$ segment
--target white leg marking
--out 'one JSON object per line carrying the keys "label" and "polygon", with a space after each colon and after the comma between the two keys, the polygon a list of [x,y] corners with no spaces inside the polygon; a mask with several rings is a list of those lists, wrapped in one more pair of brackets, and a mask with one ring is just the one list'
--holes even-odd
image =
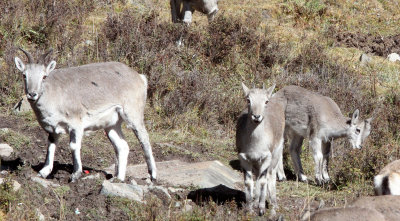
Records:
{"label": "white leg marking", "polygon": [[123,181],[125,180],[126,170],[129,152],[129,147],[127,142],[123,139],[123,135],[119,124],[118,126],[108,130],[107,133],[108,137],[113,145],[116,153],[117,159],[116,168],[116,172],[115,170],[116,175],[119,180]]}
{"label": "white leg marking", "polygon": [[293,135],[289,150],[291,155],[292,160],[295,172],[298,178],[301,182],[307,182],[307,177],[303,174],[303,170],[300,158],[302,145],[303,141],[303,137],[297,135]]}
{"label": "white leg marking", "polygon": [[389,176],[389,187],[391,195],[400,195],[400,174],[396,172],[392,172]]}
{"label": "white leg marking", "polygon": [[44,167],[39,171],[39,175],[45,178],[50,174],[53,168],[54,158],[56,147],[56,145],[58,141],[59,135],[53,134],[49,134],[48,143],[48,148],[46,160]]}
{"label": "white leg marking", "polygon": [[328,142],[322,144],[323,159],[322,164],[322,173],[323,181],[327,183],[331,180],[330,179],[328,172],[329,164],[329,159],[331,148],[331,144],[332,143]]}
{"label": "white leg marking", "polygon": [[380,175],[378,175],[374,177],[374,185],[375,195],[382,195],[383,193],[382,187],[382,183],[384,176]]}
{"label": "white leg marking", "polygon": [[277,176],[279,181],[285,181],[286,179],[286,178],[283,165],[283,154],[281,154],[279,158],[279,160],[277,170]]}
{"label": "white leg marking", "polygon": [[252,165],[247,161],[245,156],[243,155],[245,154],[239,154],[239,158],[244,175],[245,192],[246,202],[246,207],[249,212],[252,212],[253,210],[254,187],[254,184],[252,170]]}
{"label": "white leg marking", "polygon": [[315,175],[316,181],[318,185],[321,185],[323,181],[322,173],[323,161],[322,163],[323,157],[321,144],[321,140],[317,138],[311,138],[310,141],[310,147],[312,148],[314,161],[315,163]]}

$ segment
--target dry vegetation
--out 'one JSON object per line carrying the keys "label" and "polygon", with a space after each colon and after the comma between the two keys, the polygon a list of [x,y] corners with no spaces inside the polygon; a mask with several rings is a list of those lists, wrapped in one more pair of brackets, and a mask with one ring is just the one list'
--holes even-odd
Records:
{"label": "dry vegetation", "polygon": [[[16,117],[9,111],[23,93],[22,79],[14,65],[13,56],[23,56],[16,50],[19,46],[39,52],[51,47],[57,52],[54,58],[60,68],[101,61],[122,61],[149,78],[149,101],[146,118],[153,142],[171,142],[179,145],[200,146],[202,151],[192,148],[189,158],[193,160],[218,159],[226,163],[235,159],[233,133],[236,118],[244,106],[240,86],[241,81],[256,85],[276,83],[278,89],[289,84],[295,84],[317,91],[334,99],[346,115],[359,108],[363,117],[374,116],[372,133],[363,150],[350,150],[345,142],[335,141],[330,172],[334,184],[323,188],[288,182],[278,183],[278,202],[282,207],[281,212],[288,218],[295,219],[302,209],[304,202],[315,197],[327,200],[329,205],[342,205],[356,196],[372,194],[371,179],[384,164],[399,158],[400,130],[400,89],[398,85],[400,65],[390,63],[384,58],[391,52],[400,52],[400,1],[372,0],[355,2],[343,0],[273,0],[269,1],[253,0],[221,0],[220,12],[213,23],[208,25],[205,18],[195,12],[193,25],[189,28],[170,23],[168,1],[80,0],[39,1],[33,0],[2,0],[0,5],[0,109],[4,116]],[[156,200],[143,208],[131,202],[112,198],[109,203],[132,220],[153,217],[157,219],[189,220],[227,219],[231,218],[250,219],[232,204],[221,206],[212,203],[196,207],[191,213],[182,213],[156,210],[161,204]],[[33,206],[22,211],[6,206],[25,198],[23,193],[11,193],[9,187],[3,185],[0,190],[0,217],[28,219],[34,217],[35,211]],[[306,173],[312,177],[314,167],[307,148],[303,155]],[[364,67],[359,64],[358,58],[364,52],[371,54],[373,61]],[[38,124],[32,123],[33,115],[21,117],[30,128],[38,128]],[[21,135],[21,142],[16,141],[22,150],[30,140]],[[0,141],[4,142],[19,136],[1,135]],[[176,47],[176,40],[183,38],[184,47]],[[68,214],[60,214],[55,219],[68,219]],[[302,202],[301,206],[293,206],[294,202]],[[64,209],[72,210],[67,202]],[[91,219],[104,218],[91,215]],[[173,150],[162,153],[168,156]],[[286,163],[287,169],[291,169],[290,163]]]}

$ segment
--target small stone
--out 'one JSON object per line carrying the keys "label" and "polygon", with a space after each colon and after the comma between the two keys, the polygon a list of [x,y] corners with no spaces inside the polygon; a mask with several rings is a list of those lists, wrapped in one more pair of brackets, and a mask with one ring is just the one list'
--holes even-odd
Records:
{"label": "small stone", "polygon": [[5,143],[1,144],[0,145],[0,156],[1,158],[8,157],[10,156],[13,151],[13,148],[7,144]]}
{"label": "small stone", "polygon": [[35,177],[31,177],[31,180],[41,185],[45,188],[52,187],[60,187],[60,185],[52,182],[48,180],[46,180],[37,176],[33,176]]}
{"label": "small stone", "polygon": [[4,133],[8,133],[9,132],[9,128],[2,128],[1,127],[0,132]]}
{"label": "small stone", "polygon": [[181,207],[181,203],[179,202],[175,202],[175,203],[174,207],[177,208]]}
{"label": "small stone", "polygon": [[123,183],[112,183],[106,180],[105,180],[102,185],[101,194],[105,195],[109,195],[127,198],[138,202],[143,202],[143,189],[139,187],[141,186]]}
{"label": "small stone", "polygon": [[400,55],[396,53],[392,53],[387,56],[387,57],[389,61],[393,62],[400,61]]}
{"label": "small stone", "polygon": [[86,39],[85,44],[89,46],[93,46],[93,41],[89,40],[87,40]]}
{"label": "small stone", "polygon": [[194,208],[189,204],[187,203],[190,201],[185,201],[185,203],[182,209],[183,212],[189,212]]}
{"label": "small stone", "polygon": [[81,180],[92,179],[100,179],[100,174],[98,173],[94,174],[81,178],[83,179]]}
{"label": "small stone", "polygon": [[372,58],[366,54],[363,53],[360,57],[360,60],[359,58],[361,66],[363,66],[371,62],[372,60]]}
{"label": "small stone", "polygon": [[180,188],[168,187],[168,191],[172,193],[183,192],[184,189]]}

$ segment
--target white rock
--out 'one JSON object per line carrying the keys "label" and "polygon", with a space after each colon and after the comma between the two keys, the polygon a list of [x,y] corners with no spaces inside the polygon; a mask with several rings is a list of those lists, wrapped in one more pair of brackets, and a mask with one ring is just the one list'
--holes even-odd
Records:
{"label": "white rock", "polygon": [[48,180],[46,180],[42,178],[37,176],[33,176],[32,178],[31,176],[31,180],[41,185],[45,188],[52,187],[60,187],[60,185],[52,182]]}
{"label": "white rock", "polygon": [[393,62],[400,61],[400,55],[396,53],[392,53],[387,56],[387,57],[389,61]]}
{"label": "white rock", "polygon": [[109,195],[127,198],[138,202],[143,202],[143,190],[137,185],[128,184],[124,183],[112,183],[106,180],[105,180],[102,185],[101,194],[105,195]]}
{"label": "white rock", "polygon": [[7,144],[6,143],[2,143],[1,145],[0,143],[0,158],[9,157],[13,151],[13,148]]}

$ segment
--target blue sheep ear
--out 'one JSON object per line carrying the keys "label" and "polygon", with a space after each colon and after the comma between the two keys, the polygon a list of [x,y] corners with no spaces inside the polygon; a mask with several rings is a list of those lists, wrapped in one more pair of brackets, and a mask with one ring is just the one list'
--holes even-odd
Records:
{"label": "blue sheep ear", "polygon": [[52,60],[48,65],[46,68],[46,73],[48,76],[49,73],[55,69],[56,65],[56,61]]}
{"label": "blue sheep ear", "polygon": [[248,96],[249,92],[249,88],[242,82],[242,84],[241,82],[242,86],[245,96]]}
{"label": "blue sheep ear", "polygon": [[25,70],[25,65],[24,63],[20,58],[16,57],[14,59],[17,69],[21,71],[22,72],[26,71]]}
{"label": "blue sheep ear", "polygon": [[356,125],[358,123],[359,115],[359,111],[360,110],[356,109],[352,116],[351,123],[352,125]]}

